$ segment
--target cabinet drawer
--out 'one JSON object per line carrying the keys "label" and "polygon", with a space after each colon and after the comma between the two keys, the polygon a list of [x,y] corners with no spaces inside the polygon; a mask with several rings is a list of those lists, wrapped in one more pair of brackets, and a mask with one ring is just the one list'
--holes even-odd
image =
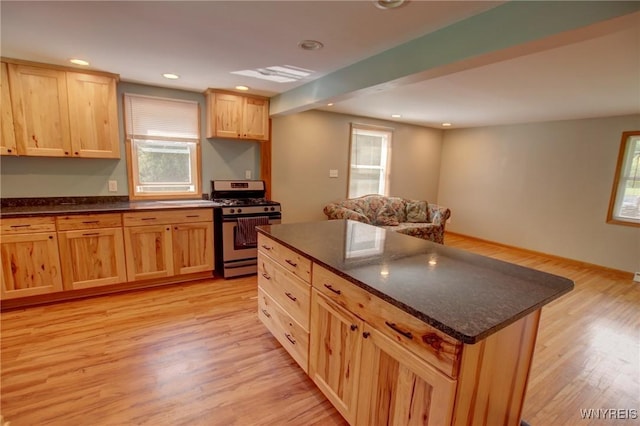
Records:
{"label": "cabinet drawer", "polygon": [[57,230],[62,231],[81,229],[114,228],[122,227],[122,215],[119,213],[113,213],[111,214],[94,214],[82,215],[60,216],[56,218]]}
{"label": "cabinet drawer", "polygon": [[386,302],[322,267],[316,264],[313,269],[313,287],[362,319],[380,332],[427,361],[444,373],[453,378],[457,377],[461,353],[462,343],[398,308]]}
{"label": "cabinet drawer", "polygon": [[307,331],[309,330],[310,296],[310,286],[269,258],[261,254],[258,260],[258,285],[270,296]]}
{"label": "cabinet drawer", "polygon": [[258,290],[258,316],[263,323],[305,372],[308,373],[309,334],[294,320],[268,295],[260,288]]}
{"label": "cabinet drawer", "polygon": [[213,209],[192,209],[190,210],[180,210],[164,211],[152,210],[144,212],[131,212],[123,214],[123,220],[124,226],[156,225],[161,224],[172,224],[192,222],[213,221]]}
{"label": "cabinet drawer", "polygon": [[28,218],[9,218],[0,220],[1,235],[11,234],[29,233],[38,232],[55,232],[56,229],[54,217],[32,217]]}
{"label": "cabinet drawer", "polygon": [[286,269],[307,282],[311,282],[311,261],[307,258],[288,248],[266,236],[264,234],[258,233],[258,248],[259,252],[266,254]]}

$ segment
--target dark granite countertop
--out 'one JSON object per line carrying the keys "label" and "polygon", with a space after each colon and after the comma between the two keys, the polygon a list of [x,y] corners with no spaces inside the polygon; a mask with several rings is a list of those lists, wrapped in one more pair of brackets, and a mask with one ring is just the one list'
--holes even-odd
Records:
{"label": "dark granite countertop", "polygon": [[308,257],[355,284],[453,337],[465,343],[476,343],[573,289],[574,283],[569,279],[464,251],[358,222],[342,220],[332,220],[322,222],[300,223],[262,226],[258,230],[290,248]]}
{"label": "dark granite countertop", "polygon": [[131,201],[126,197],[76,197],[42,198],[2,199],[0,210],[0,217],[5,218],[79,214],[100,213],[120,213],[130,211],[157,210],[196,208],[214,208],[217,204],[211,201],[198,199],[188,200],[144,201]]}

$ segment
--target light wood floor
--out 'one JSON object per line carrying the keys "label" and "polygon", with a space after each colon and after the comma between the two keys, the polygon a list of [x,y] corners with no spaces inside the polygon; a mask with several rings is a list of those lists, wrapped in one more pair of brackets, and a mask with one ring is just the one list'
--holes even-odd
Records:
{"label": "light wood floor", "polygon": [[[213,280],[95,298],[1,313],[1,413],[13,426],[32,425],[343,425],[344,421],[256,318],[256,277],[227,280]],[[561,425],[640,424],[640,420],[582,421],[580,409],[640,409],[640,285],[617,274],[448,234],[446,244],[568,277],[576,282],[575,290],[544,308],[523,418],[534,426]]]}

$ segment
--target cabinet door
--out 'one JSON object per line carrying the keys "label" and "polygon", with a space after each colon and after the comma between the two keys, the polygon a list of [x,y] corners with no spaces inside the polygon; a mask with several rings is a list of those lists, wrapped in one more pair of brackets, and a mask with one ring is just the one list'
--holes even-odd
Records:
{"label": "cabinet door", "polygon": [[71,144],[74,156],[93,158],[120,158],[120,148],[118,132],[118,125],[116,97],[116,83],[114,78],[103,76],[69,72],[65,75],[67,79],[70,125]]}
{"label": "cabinet door", "polygon": [[62,290],[62,283],[57,239],[55,232],[8,235],[2,235],[1,249],[2,271],[2,279],[1,298],[5,299],[50,293]]}
{"label": "cabinet door", "polygon": [[242,119],[243,121],[242,128],[242,137],[248,139],[267,140],[269,136],[269,125],[268,121],[269,111],[269,104],[268,100],[249,98],[244,98]]}
{"label": "cabinet door", "polygon": [[71,155],[71,148],[66,76],[64,71],[19,65],[9,64],[9,79],[14,118],[15,131],[19,154],[34,156],[48,156],[63,157]]}
{"label": "cabinet door", "polygon": [[363,343],[357,415],[357,424],[366,426],[381,425],[449,425],[451,421],[456,387],[456,382],[438,371],[430,365],[371,327],[364,325]]}
{"label": "cabinet door", "polygon": [[362,340],[361,336],[363,324],[361,320],[324,297],[314,289],[312,293],[309,365],[309,375],[323,393],[350,424],[355,422],[358,385],[358,378],[360,370],[360,356]]}
{"label": "cabinet door", "polygon": [[62,263],[64,288],[70,290],[126,282],[126,272],[122,228],[107,228],[99,229],[67,231],[59,233],[59,244]]}
{"label": "cabinet door", "polygon": [[213,221],[209,222],[186,223],[173,226],[174,268],[176,274],[184,274],[211,271],[214,269],[213,251]]}
{"label": "cabinet door", "polygon": [[0,106],[1,112],[1,127],[2,129],[0,143],[0,155],[17,155],[15,132],[14,126],[8,75],[7,63],[1,63],[1,84],[0,88],[1,94],[1,102]]}
{"label": "cabinet door", "polygon": [[213,109],[215,117],[210,117],[209,120],[214,120],[215,126],[215,134],[213,136],[224,138],[232,138],[236,139],[241,137],[242,115],[242,97],[229,94],[225,94],[215,93],[213,100],[214,104]]}
{"label": "cabinet door", "polygon": [[150,226],[125,227],[124,230],[127,276],[128,281],[132,281],[156,278],[166,277],[174,275],[173,263],[172,242],[171,225],[154,225]]}

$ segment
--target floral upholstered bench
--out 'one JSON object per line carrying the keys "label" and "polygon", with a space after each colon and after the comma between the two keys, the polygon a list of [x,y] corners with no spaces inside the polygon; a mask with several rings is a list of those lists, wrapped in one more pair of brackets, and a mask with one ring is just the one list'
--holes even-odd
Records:
{"label": "floral upholstered bench", "polygon": [[397,197],[392,197],[373,194],[355,198],[332,202],[324,207],[323,212],[330,219],[349,219],[382,227],[386,229],[443,244],[446,219],[450,218],[450,209],[420,200],[413,200]]}

